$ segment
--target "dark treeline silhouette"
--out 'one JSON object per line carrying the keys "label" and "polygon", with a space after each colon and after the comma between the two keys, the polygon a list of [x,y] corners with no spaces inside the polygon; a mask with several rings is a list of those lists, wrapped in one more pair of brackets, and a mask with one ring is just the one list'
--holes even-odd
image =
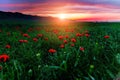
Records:
{"label": "dark treeline silhouette", "polygon": [[46,17],[36,16],[24,14],[17,12],[12,13],[14,12],[6,12],[0,11],[0,20],[39,20],[40,22],[40,20],[44,21],[48,20],[46,21],[52,20],[56,20],[57,18],[50,17]]}

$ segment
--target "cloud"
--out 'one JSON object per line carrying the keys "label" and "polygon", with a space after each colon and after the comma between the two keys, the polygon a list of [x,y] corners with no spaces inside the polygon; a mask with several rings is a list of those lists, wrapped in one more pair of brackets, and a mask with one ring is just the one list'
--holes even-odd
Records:
{"label": "cloud", "polygon": [[17,0],[13,2],[9,0],[4,0],[5,1],[7,2],[2,2],[3,0],[1,1],[0,2],[0,10],[7,11],[17,12],[21,12],[27,14],[37,15],[42,16],[51,16],[56,17],[61,13],[68,14],[67,16],[70,18],[74,17],[72,18],[74,19],[83,18],[87,20],[88,19],[94,20],[99,19],[99,20],[103,19],[105,20],[110,19],[108,20],[114,19],[118,20],[118,17],[120,20],[120,14],[119,16],[120,10],[120,1],[118,0],[93,0],[95,1],[91,0],[39,0],[41,1],[36,0],[32,1],[34,0],[29,0],[29,2],[25,0],[19,0],[19,1]]}

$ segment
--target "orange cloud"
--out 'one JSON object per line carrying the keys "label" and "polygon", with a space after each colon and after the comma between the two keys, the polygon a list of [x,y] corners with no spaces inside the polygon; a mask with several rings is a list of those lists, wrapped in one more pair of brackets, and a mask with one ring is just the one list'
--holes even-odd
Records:
{"label": "orange cloud", "polygon": [[108,5],[102,4],[98,4],[82,3],[65,3],[67,2],[62,3],[54,2],[55,3],[50,2],[48,3],[37,3],[31,4],[33,3],[16,4],[0,4],[0,9],[4,8],[8,8],[7,10],[11,9],[10,10],[10,11],[15,12],[21,12],[27,14],[42,16],[47,16],[58,17],[60,13],[66,14],[66,18],[68,19],[77,20],[83,20],[87,21],[88,19],[88,21],[92,20],[97,21],[104,20],[102,21],[107,20],[105,21],[110,20],[120,20],[120,7],[118,6]]}

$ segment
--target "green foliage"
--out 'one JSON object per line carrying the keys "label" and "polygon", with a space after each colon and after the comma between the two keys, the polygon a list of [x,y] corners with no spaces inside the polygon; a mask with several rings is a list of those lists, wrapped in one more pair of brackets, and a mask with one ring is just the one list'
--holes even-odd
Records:
{"label": "green foliage", "polygon": [[[100,24],[94,23],[88,24],[84,25],[82,28],[80,24],[62,26],[50,24],[45,26],[41,24],[36,25],[32,24],[2,24],[0,28],[1,32],[0,33],[0,54],[4,53],[9,54],[10,58],[8,62],[0,62],[0,66],[2,66],[2,70],[0,70],[0,79],[3,80],[111,80],[117,77],[118,74],[120,70],[120,64],[119,60],[120,48],[119,41],[120,43],[120,26],[116,23],[109,24],[107,23]],[[77,38],[76,33],[85,33],[86,29],[89,33],[91,37],[81,36],[83,37],[78,37]],[[61,35],[69,35],[69,38],[64,38],[63,40],[59,40],[57,37]],[[37,42],[34,42],[33,39],[37,37],[37,34],[43,34],[43,36],[39,38]],[[78,41],[74,43],[76,45],[73,47],[69,46],[74,42],[71,42],[71,38],[74,38]],[[63,43],[64,39],[68,41],[64,48],[59,48],[60,44],[65,44]],[[47,51],[51,48],[52,48],[56,50],[57,52],[52,54]],[[26,33],[29,34],[30,38],[25,37],[24,38],[20,32]],[[28,40],[28,43],[20,43],[19,40],[22,39]],[[10,49],[6,49],[4,45],[10,44],[11,48]],[[68,32],[64,31],[67,29],[71,29],[75,31],[73,32]],[[80,51],[79,47],[84,47],[84,51]],[[104,36],[109,35],[110,37],[106,39],[105,40]],[[32,28],[32,31],[28,32],[28,28]],[[54,30],[58,30],[57,34],[52,31]],[[40,28],[40,30],[36,30],[36,26]],[[17,31],[16,28],[18,25],[19,29]],[[9,31],[10,35],[6,35]],[[46,41],[45,38],[49,38]]]}

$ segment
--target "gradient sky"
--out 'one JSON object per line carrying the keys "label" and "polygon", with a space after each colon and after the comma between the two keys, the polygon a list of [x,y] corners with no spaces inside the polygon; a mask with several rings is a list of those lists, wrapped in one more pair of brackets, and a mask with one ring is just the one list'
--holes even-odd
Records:
{"label": "gradient sky", "polygon": [[49,16],[58,17],[61,15],[59,14],[64,14],[68,20],[69,19],[83,21],[120,21],[120,0],[0,0],[0,11],[6,11],[15,12],[19,12],[27,14],[42,16]]}

